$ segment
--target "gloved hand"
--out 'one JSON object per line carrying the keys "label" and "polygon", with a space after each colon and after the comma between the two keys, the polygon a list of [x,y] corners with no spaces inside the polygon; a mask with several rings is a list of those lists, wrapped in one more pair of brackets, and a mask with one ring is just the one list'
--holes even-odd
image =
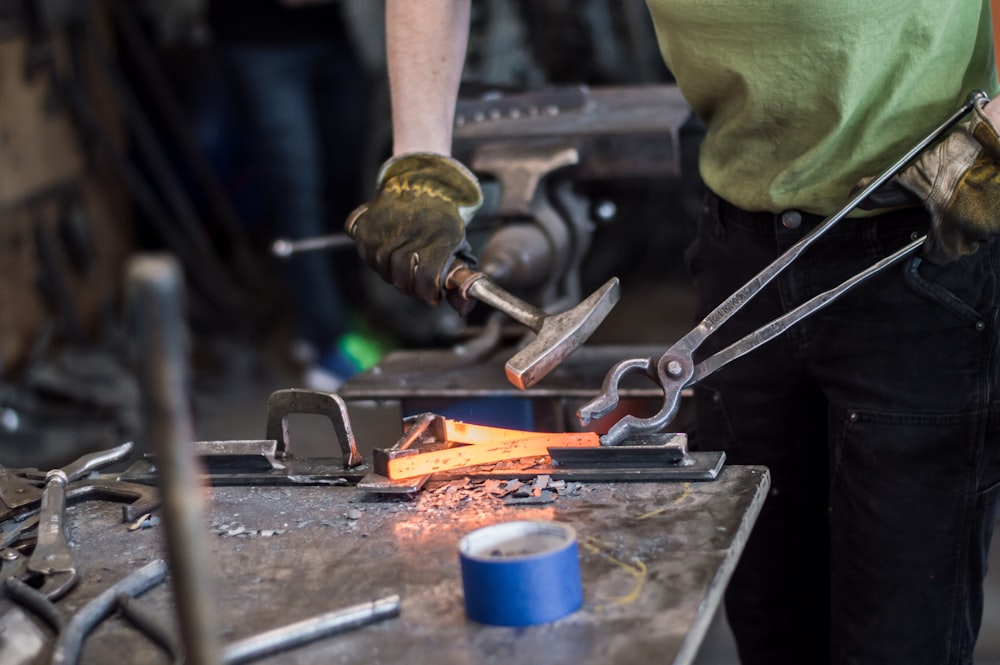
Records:
{"label": "gloved hand", "polygon": [[[355,240],[362,260],[403,293],[417,297],[430,304],[439,304],[444,280],[456,256],[475,267],[475,260],[465,236],[465,227],[482,203],[482,193],[476,177],[458,161],[444,155],[429,153],[410,153],[394,157],[385,163],[380,170],[374,199],[353,211],[345,224],[345,232]],[[455,305],[463,315],[462,305]]]}
{"label": "gloved hand", "polygon": [[1000,138],[995,121],[997,110],[984,110],[985,99],[974,105],[971,119],[962,123],[943,140],[922,153],[913,164],[902,171],[897,178],[900,184],[918,197],[931,214],[931,225],[924,251],[927,261],[940,265],[974,253],[985,243],[1000,233]]}

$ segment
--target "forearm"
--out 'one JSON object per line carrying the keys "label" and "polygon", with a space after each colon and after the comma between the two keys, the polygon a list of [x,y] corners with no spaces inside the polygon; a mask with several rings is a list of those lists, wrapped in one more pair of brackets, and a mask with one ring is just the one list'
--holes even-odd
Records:
{"label": "forearm", "polygon": [[470,0],[386,0],[386,31],[388,70],[392,103],[393,153],[420,152],[450,153],[455,105],[468,40]]}

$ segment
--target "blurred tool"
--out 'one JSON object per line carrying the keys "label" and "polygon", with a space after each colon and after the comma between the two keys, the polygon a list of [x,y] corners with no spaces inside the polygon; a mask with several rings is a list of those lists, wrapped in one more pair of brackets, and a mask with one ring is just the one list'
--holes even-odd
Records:
{"label": "blurred tool", "polygon": [[168,255],[147,255],[134,258],[128,267],[127,284],[128,307],[135,327],[138,376],[146,408],[149,437],[157,458],[169,561],[185,660],[188,665],[216,665],[221,662],[212,579],[209,568],[211,558],[201,508],[201,498],[195,459],[191,444],[194,438],[187,396],[188,345],[182,306],[183,280],[178,262]]}

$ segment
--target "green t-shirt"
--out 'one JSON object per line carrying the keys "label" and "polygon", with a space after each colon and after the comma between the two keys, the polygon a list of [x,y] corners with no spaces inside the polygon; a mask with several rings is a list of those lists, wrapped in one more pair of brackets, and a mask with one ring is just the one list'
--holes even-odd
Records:
{"label": "green t-shirt", "polygon": [[879,174],[960,107],[974,89],[997,93],[989,0],[647,0],[663,55],[685,97],[708,128],[700,154],[700,174],[708,187],[725,199],[745,209],[777,212],[793,208],[826,216],[847,202],[851,188],[862,176]]}

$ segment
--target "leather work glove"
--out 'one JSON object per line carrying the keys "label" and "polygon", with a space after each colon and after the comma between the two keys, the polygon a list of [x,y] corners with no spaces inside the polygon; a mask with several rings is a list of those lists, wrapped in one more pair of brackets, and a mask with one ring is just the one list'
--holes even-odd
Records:
{"label": "leather work glove", "polygon": [[901,187],[918,199],[931,214],[931,227],[924,248],[924,256],[929,262],[940,265],[974,253],[984,244],[1000,233],[1000,133],[983,107],[987,100],[979,100],[973,107],[971,118],[957,126],[944,140],[922,152],[915,162],[866,199],[868,203],[884,205],[903,202],[892,190]]}
{"label": "leather work glove", "polygon": [[[353,211],[345,224],[345,232],[355,240],[361,259],[401,292],[435,305],[440,302],[445,278],[456,257],[475,267],[475,259],[465,235],[465,227],[482,204],[483,196],[476,177],[458,161],[444,155],[429,153],[409,153],[393,157],[381,167],[373,200]],[[468,304],[453,303],[462,315],[467,314]]]}

